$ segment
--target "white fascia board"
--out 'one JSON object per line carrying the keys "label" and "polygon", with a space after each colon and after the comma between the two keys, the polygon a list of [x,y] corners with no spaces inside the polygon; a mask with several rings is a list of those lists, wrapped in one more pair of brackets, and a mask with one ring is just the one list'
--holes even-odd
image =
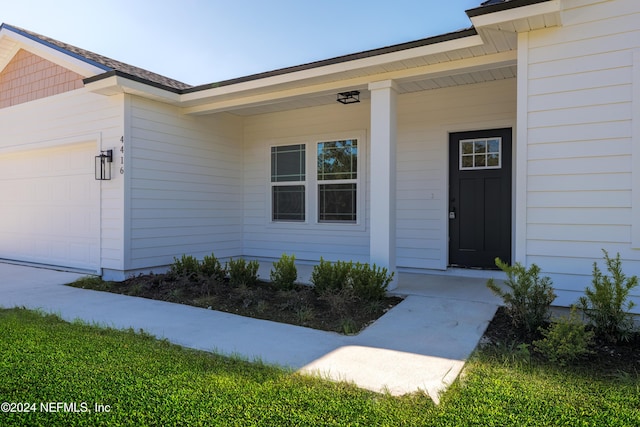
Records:
{"label": "white fascia board", "polygon": [[85,84],[85,88],[91,92],[108,96],[124,93],[136,95],[142,97],[175,105],[179,105],[180,101],[180,95],[176,93],[156,87],[121,76],[116,75]]}
{"label": "white fascia board", "polygon": [[561,0],[553,0],[547,2],[539,3],[530,5],[501,11],[477,16],[470,18],[475,28],[479,29],[483,27],[488,27],[519,20],[547,14],[559,14],[562,9]]}
{"label": "white fascia board", "polygon": [[479,34],[462,38],[389,53],[329,65],[315,68],[268,77],[236,84],[189,93],[182,95],[182,102],[192,102],[207,98],[213,98],[217,96],[233,94],[276,85],[284,83],[289,83],[334,74],[401,61],[455,50],[479,46],[485,44]]}
{"label": "white fascia board", "polygon": [[18,47],[26,50],[33,54],[59,65],[76,73],[84,77],[88,77],[103,73],[107,70],[92,64],[88,62],[75,57],[60,48],[55,48],[48,46],[44,43],[32,39],[5,28],[0,29],[0,37],[8,37],[19,43]]}
{"label": "white fascia board", "polygon": [[494,54],[463,59],[451,62],[434,64],[402,70],[392,71],[372,76],[368,75],[319,84],[302,86],[294,88],[252,95],[248,94],[239,94],[235,97],[229,97],[216,101],[212,101],[183,108],[183,114],[207,114],[247,107],[266,105],[311,95],[334,94],[342,90],[357,88],[367,89],[376,82],[393,80],[398,81],[415,79],[419,77],[430,78],[460,74],[467,72],[488,70],[517,64],[517,51],[508,51]]}

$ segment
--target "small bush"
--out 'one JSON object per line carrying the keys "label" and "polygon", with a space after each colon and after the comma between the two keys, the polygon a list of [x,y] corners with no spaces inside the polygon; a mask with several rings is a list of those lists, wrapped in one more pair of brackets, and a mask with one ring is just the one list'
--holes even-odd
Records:
{"label": "small bush", "polygon": [[394,272],[389,275],[387,268],[379,268],[374,264],[372,267],[368,264],[364,264],[356,263],[354,267],[350,270],[351,284],[356,295],[365,300],[373,301],[383,299],[386,295],[386,291],[394,276]]}
{"label": "small bush", "polygon": [[551,285],[552,283],[549,277],[539,277],[540,268],[533,263],[528,270],[518,262],[511,267],[496,257],[496,265],[507,274],[508,279],[505,283],[509,290],[504,291],[490,278],[486,286],[503,299],[504,304],[512,320],[514,327],[529,334],[536,331],[547,322],[550,316],[550,306],[556,296]]}
{"label": "small bush", "polygon": [[295,282],[297,279],[297,269],[295,265],[295,256],[293,255],[289,256],[283,253],[281,257],[277,262],[273,262],[273,268],[270,273],[270,279],[275,286],[281,289],[293,289],[295,286]]}
{"label": "small bush", "polygon": [[347,317],[340,320],[340,328],[343,334],[348,335],[352,335],[357,333],[358,329],[356,323],[353,319]]}
{"label": "small bush", "polygon": [[320,258],[320,264],[315,266],[311,276],[311,281],[314,286],[317,293],[324,296],[328,293],[334,293],[338,294],[345,289],[352,289],[356,297],[366,300],[380,300],[385,297],[387,288],[393,279],[394,273],[388,274],[387,268],[379,268],[374,263],[373,267],[367,264],[339,261],[332,263]]}
{"label": "small bush", "polygon": [[583,356],[590,353],[589,347],[593,342],[594,332],[587,330],[585,325],[577,314],[575,307],[572,307],[569,316],[561,317],[553,320],[550,326],[546,329],[541,328],[540,331],[545,338],[533,342],[534,349],[542,354],[552,363],[557,363],[562,366]]}
{"label": "small bush", "polygon": [[310,281],[314,286],[316,291],[320,294],[324,293],[326,291],[337,291],[350,286],[350,273],[353,266],[353,262],[346,262],[338,261],[334,263],[324,260],[321,256],[319,265],[314,266]]}
{"label": "small bush", "polygon": [[629,340],[634,328],[633,316],[628,312],[634,307],[634,303],[628,299],[631,290],[639,284],[637,276],[626,277],[622,271],[622,265],[619,252],[615,258],[610,258],[608,252],[603,249],[606,267],[611,276],[603,275],[595,261],[593,265],[593,277],[592,281],[593,289],[587,287],[584,296],[580,298],[578,304],[593,326],[596,335],[613,342]]}
{"label": "small bush", "polygon": [[226,264],[224,268],[219,260],[215,256],[213,253],[210,255],[204,256],[203,260],[200,266],[200,269],[203,275],[207,276],[212,278],[220,284],[225,278],[227,273],[226,268]]}
{"label": "small bush", "polygon": [[170,268],[170,272],[177,275],[192,276],[197,275],[200,271],[200,265],[198,261],[194,256],[188,255],[182,255],[181,259],[174,257],[174,262]]}
{"label": "small bush", "polygon": [[73,286],[80,288],[86,289],[107,290],[112,286],[112,282],[108,282],[103,280],[101,276],[86,276],[78,279],[74,281]]}
{"label": "small bush", "polygon": [[236,260],[230,259],[228,263],[229,284],[234,287],[242,285],[254,285],[257,281],[258,276],[257,272],[259,267],[258,261],[251,261],[247,263],[244,259],[240,258]]}

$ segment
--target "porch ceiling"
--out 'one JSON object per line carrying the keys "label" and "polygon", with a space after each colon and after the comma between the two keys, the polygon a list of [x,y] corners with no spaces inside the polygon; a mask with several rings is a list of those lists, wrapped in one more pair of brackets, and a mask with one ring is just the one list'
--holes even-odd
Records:
{"label": "porch ceiling", "polygon": [[343,71],[339,69],[332,73],[320,72],[315,75],[261,85],[262,82],[249,82],[246,88],[230,87],[213,88],[209,94],[199,93],[195,96],[183,95],[181,104],[186,114],[209,114],[224,111],[243,116],[330,104],[336,102],[336,94],[348,90],[360,90],[362,100],[369,99],[368,84],[375,81],[394,80],[398,83],[400,93],[405,93],[512,78],[516,77],[516,34],[500,36],[501,43],[486,45],[478,35],[457,42],[468,45],[463,48],[365,66]]}
{"label": "porch ceiling", "polygon": [[[415,79],[403,81],[398,80],[398,92],[402,94],[471,84],[515,78],[517,74],[517,65],[510,65],[504,67],[486,70],[449,75],[432,78]],[[327,94],[310,95],[288,100],[247,107],[238,107],[234,109],[226,109],[230,113],[241,116],[248,116],[325,105],[335,104],[337,91]],[[360,100],[366,102],[371,98],[366,85],[350,86],[348,90],[360,90]]]}

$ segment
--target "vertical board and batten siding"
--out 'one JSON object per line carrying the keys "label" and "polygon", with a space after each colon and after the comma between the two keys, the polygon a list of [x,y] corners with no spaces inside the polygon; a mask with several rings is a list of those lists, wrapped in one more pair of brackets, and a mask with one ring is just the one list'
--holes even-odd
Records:
{"label": "vertical board and batten siding", "polygon": [[398,97],[397,214],[397,263],[398,267],[446,270],[448,263],[448,133],[453,132],[515,127],[516,119],[516,79],[503,80],[406,94]]}
{"label": "vertical board and batten siding", "polygon": [[[633,50],[640,48],[640,1],[624,0],[597,2],[564,1],[563,26],[531,32],[528,37],[527,59],[528,63],[527,108],[528,133],[527,164],[526,259],[528,264],[535,263],[554,279],[556,287],[560,290],[582,292],[590,283],[592,263],[602,258],[602,247],[613,255],[620,252],[627,274],[640,274],[640,250],[634,249],[631,241],[633,220],[632,191],[640,191],[632,185],[632,151],[640,142],[640,135],[632,135],[632,117]],[[577,295],[565,292],[557,301],[561,304],[571,304]],[[635,207],[635,214],[640,214],[640,207]]]}
{"label": "vertical board and batten siding", "polygon": [[[94,156],[98,154],[100,148],[104,149],[115,148],[123,131],[122,126],[123,120],[122,97],[117,96],[109,97],[89,93],[83,89],[75,90],[1,109],[0,120],[0,127],[2,134],[0,141],[0,152],[26,152],[33,149],[35,154],[40,150],[53,150],[66,147],[72,148],[72,154],[79,145],[93,144],[94,148],[88,157],[82,159],[86,164],[88,170],[93,171]],[[99,195],[101,208],[99,223],[100,259],[96,267],[112,268],[117,269],[122,268],[123,256],[122,199],[123,180],[116,177],[110,181],[96,182],[91,171],[87,184]]]}
{"label": "vertical board and batten siding", "polygon": [[[341,228],[331,224],[271,224],[269,208],[270,186],[270,149],[272,145],[308,143],[307,156],[313,155],[313,143],[318,142],[317,137],[331,134],[337,138],[353,136],[353,132],[366,131],[369,127],[369,102],[363,102],[358,104],[345,105],[339,104],[245,117],[244,125],[244,233],[243,246],[245,255],[251,257],[278,258],[283,253],[292,253],[300,260],[318,261],[321,256],[328,260],[351,260],[363,262],[369,262],[368,192],[366,197],[364,227],[346,225]],[[307,170],[307,175],[316,173],[316,170]],[[366,168],[367,174],[376,173]],[[365,175],[367,189],[369,180]]]}
{"label": "vertical board and batten siding", "polygon": [[178,108],[131,96],[130,109],[130,147],[124,158],[131,175],[128,196],[130,210],[129,227],[129,261],[126,270],[146,269],[171,264],[175,258],[187,253],[200,258],[213,252],[218,258],[242,255],[242,119],[226,114],[203,116],[185,116]]}
{"label": "vertical board and batten siding", "polygon": [[[397,267],[418,269],[446,269],[448,260],[447,233],[448,132],[508,127],[516,127],[516,88],[515,79],[398,95],[397,156]],[[367,207],[364,229],[337,229],[329,224],[293,224],[289,227],[275,226],[269,223],[269,148],[272,144],[314,142],[316,134],[349,135],[349,131],[363,129],[368,133],[370,125],[370,102],[344,106],[339,104],[250,117],[245,119],[244,226],[244,252],[246,256],[278,258],[283,252],[293,253],[300,259],[316,261],[321,257],[332,260],[351,260],[369,262],[369,176],[377,172],[367,167]]]}

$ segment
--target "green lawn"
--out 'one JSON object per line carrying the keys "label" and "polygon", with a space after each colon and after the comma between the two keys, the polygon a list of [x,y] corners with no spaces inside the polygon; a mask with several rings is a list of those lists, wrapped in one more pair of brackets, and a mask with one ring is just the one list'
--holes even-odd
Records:
{"label": "green lawn", "polygon": [[[0,402],[14,402],[14,410],[24,403],[36,403],[36,411],[28,413],[0,412],[0,425],[262,425],[266,426],[293,425],[432,426],[507,425],[640,426],[640,383],[637,373],[606,378],[524,362],[515,356],[478,354],[470,364],[463,377],[444,395],[440,406],[434,406],[425,394],[417,394],[399,398],[367,392],[351,386],[298,375],[276,368],[184,349],[139,333],[117,331],[76,323],[70,324],[50,315],[45,315],[22,309],[0,310]],[[64,404],[76,403],[77,412],[65,412]],[[95,404],[103,405],[110,412],[95,412]],[[41,403],[50,409],[57,409],[61,412],[44,412]]]}

